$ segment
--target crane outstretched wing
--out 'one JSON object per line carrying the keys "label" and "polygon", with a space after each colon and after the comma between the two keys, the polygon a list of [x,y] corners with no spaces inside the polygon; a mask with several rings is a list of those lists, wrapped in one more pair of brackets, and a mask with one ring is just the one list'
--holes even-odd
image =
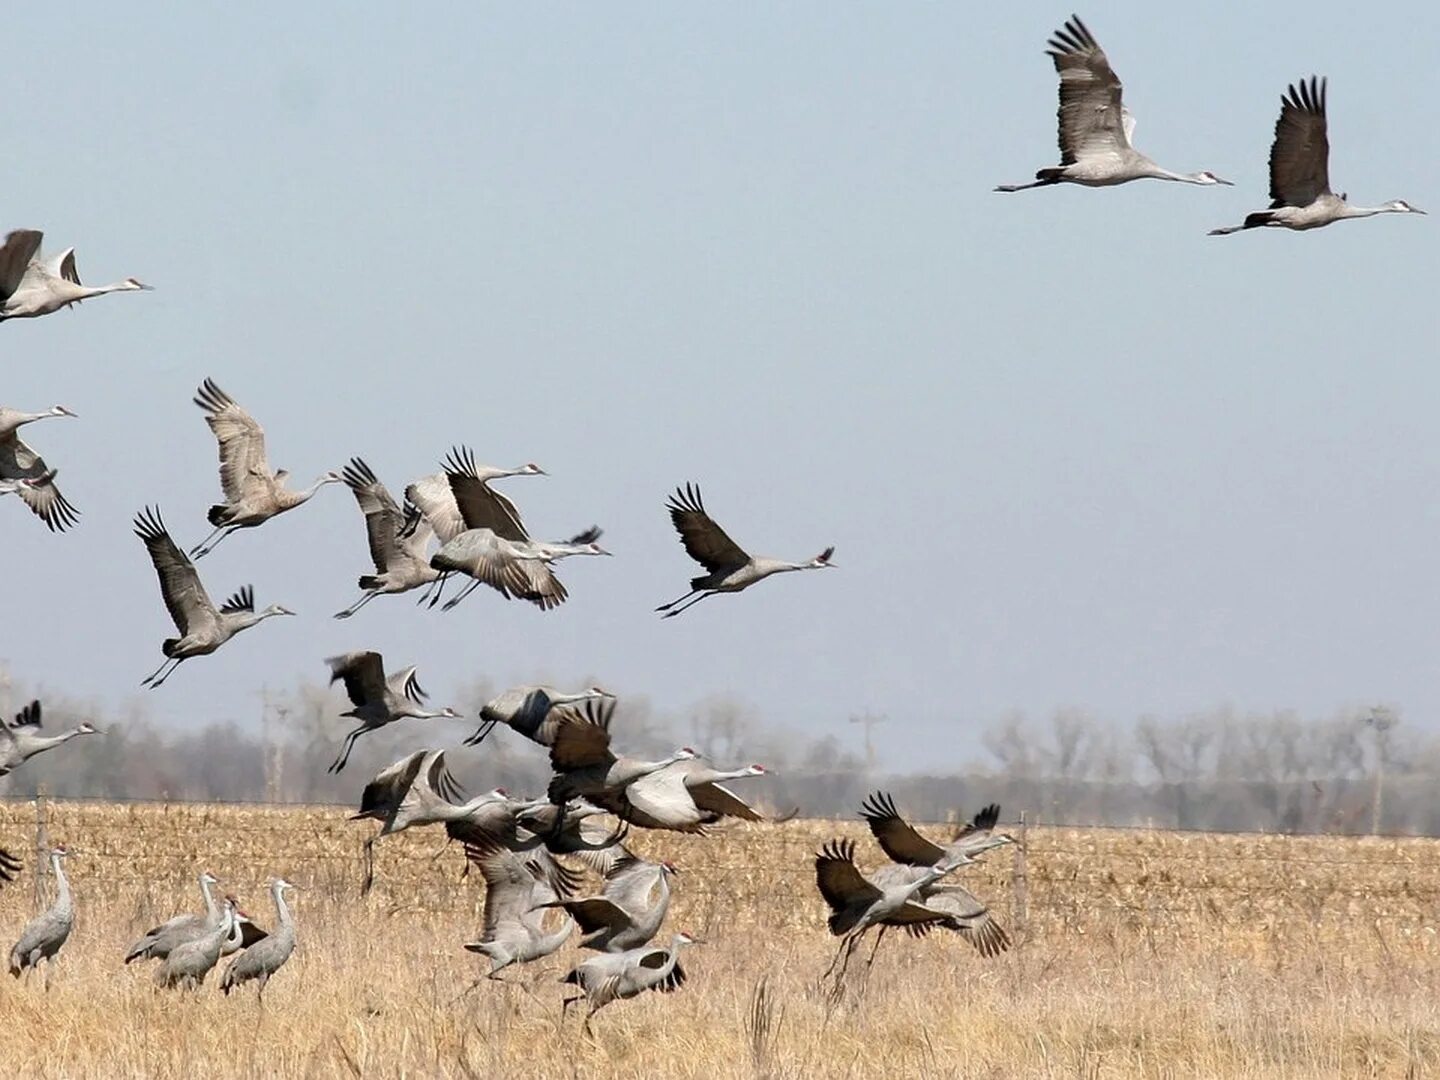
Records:
{"label": "crane outstretched wing", "polygon": [[849,839],[829,842],[815,858],[816,880],[819,891],[832,910],[839,912],[862,903],[872,903],[883,895],[879,889],[865,878],[854,864],[855,843]]}
{"label": "crane outstretched wing", "polygon": [[1123,106],[1121,82],[1110,66],[1105,54],[1082,21],[1074,15],[1049,39],[1047,53],[1052,59],[1059,77],[1058,139],[1063,165],[1071,165],[1081,158],[1113,154],[1130,147],[1127,128],[1133,128],[1133,120]]}
{"label": "crane outstretched wing", "polygon": [[384,574],[392,562],[399,535],[407,522],[395,500],[363,459],[355,457],[342,469],[341,476],[353,494],[365,518],[368,547],[377,573]]}
{"label": "crane outstretched wing", "polygon": [[274,477],[267,463],[264,428],[211,379],[207,378],[196,392],[194,403],[207,412],[206,420],[218,442],[220,482],[227,501],[233,504],[241,501],[255,485],[270,485]]}
{"label": "crane outstretched wing", "polygon": [[493,489],[479,474],[472,450],[468,447],[454,447],[442,465],[456,503],[467,528],[489,528],[500,537],[515,541],[525,541],[530,538],[520,519],[517,508],[508,497]]}
{"label": "crane outstretched wing", "polygon": [[366,650],[352,652],[329,658],[325,661],[331,670],[331,683],[343,680],[347,695],[355,706],[383,703],[387,690],[382,657],[378,652]]}
{"label": "crane outstretched wing", "polygon": [[45,469],[37,475],[23,479],[16,489],[16,493],[29,509],[44,522],[51,531],[63,531],[78,523],[79,512],[60,492],[54,482],[58,469]]}
{"label": "crane outstretched wing", "polygon": [[862,805],[861,812],[876,839],[888,857],[898,863],[922,866],[932,866],[946,854],[945,850],[922,836],[900,816],[890,795],[884,792],[874,792]]}
{"label": "crane outstretched wing", "polygon": [[37,230],[21,229],[8,232],[0,249],[0,303],[9,298],[18,288],[32,259],[38,251],[44,234]]}
{"label": "crane outstretched wing", "polygon": [[667,510],[689,556],[712,573],[735,568],[749,561],[750,556],[732,540],[705,510],[698,485],[688,483],[682,488],[677,488],[667,503]]}
{"label": "crane outstretched wing", "polygon": [[135,533],[144,543],[157,573],[164,602],[179,632],[186,635],[218,623],[218,613],[205,590],[191,561],[176,545],[166,529],[157,507],[146,507],[134,520]]}
{"label": "crane outstretched wing", "polygon": [[1290,85],[1282,99],[1282,111],[1277,121],[1270,159],[1270,194],[1273,208],[1284,206],[1305,207],[1330,190],[1328,175],[1328,144],[1326,106],[1327,80],[1312,78]]}

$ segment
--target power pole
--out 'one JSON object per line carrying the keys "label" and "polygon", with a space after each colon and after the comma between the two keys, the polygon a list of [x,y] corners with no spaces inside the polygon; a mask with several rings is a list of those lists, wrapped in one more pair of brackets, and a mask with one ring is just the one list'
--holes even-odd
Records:
{"label": "power pole", "polygon": [[851,717],[849,723],[863,725],[864,748],[866,757],[867,769],[873,772],[876,765],[876,756],[872,736],[872,731],[875,725],[887,722],[888,716],[874,714],[868,708],[864,714]]}
{"label": "power pole", "polygon": [[1394,710],[1387,706],[1374,706],[1362,723],[1373,728],[1375,733],[1376,769],[1375,785],[1373,790],[1371,832],[1378,835],[1381,831],[1383,808],[1383,792],[1385,768],[1388,755],[1389,732],[1398,722],[1398,716]]}

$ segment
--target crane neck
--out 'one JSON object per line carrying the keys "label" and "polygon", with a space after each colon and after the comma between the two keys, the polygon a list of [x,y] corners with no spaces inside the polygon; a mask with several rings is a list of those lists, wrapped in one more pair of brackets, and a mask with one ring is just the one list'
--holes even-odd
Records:
{"label": "crane neck", "polygon": [[55,906],[68,908],[72,902],[70,886],[62,865],[62,856],[52,852],[51,857],[52,871],[56,880],[57,893]]}
{"label": "crane neck", "polygon": [[202,874],[200,878],[200,886],[207,915],[207,921],[216,921],[219,913],[212,894],[212,888],[208,877]]}
{"label": "crane neck", "polygon": [[289,908],[284,896],[284,888],[277,885],[272,887],[272,897],[276,908],[278,921],[281,926],[288,928],[293,926],[293,919]]}

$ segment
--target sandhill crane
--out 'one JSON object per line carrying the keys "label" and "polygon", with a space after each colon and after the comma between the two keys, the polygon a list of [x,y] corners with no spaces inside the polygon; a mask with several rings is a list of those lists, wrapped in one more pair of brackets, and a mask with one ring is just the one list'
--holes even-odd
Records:
{"label": "sandhill crane", "polygon": [[678,989],[686,980],[686,973],[678,961],[681,947],[700,943],[699,939],[683,931],[673,935],[669,947],[640,948],[618,953],[607,953],[587,959],[562,978],[561,982],[578,986],[584,994],[565,999],[562,1005],[562,1016],[572,1002],[587,999],[591,1007],[585,1019],[585,1028],[589,1029],[590,1019],[604,1006],[614,1001],[632,998],[648,990],[668,992]]}
{"label": "sandhill crane", "polygon": [[[574,921],[567,913],[554,931],[546,932],[544,925],[549,903],[559,898],[540,867],[533,859],[523,858],[493,839],[466,845],[466,857],[478,867],[486,883],[482,937],[463,946],[467,950],[488,956],[492,963],[485,977],[492,979],[512,963],[524,963],[545,957],[561,948],[574,930]],[[467,991],[480,983],[478,978]]]}
{"label": "sandhill crane", "polygon": [[236,592],[217,610],[205,590],[191,561],[180,550],[168,533],[156,506],[143,510],[134,520],[135,533],[144,543],[158,575],[162,596],[181,637],[165,639],[161,649],[167,661],[141,683],[154,689],[163,684],[178,666],[188,658],[212,654],[236,634],[274,616],[292,616],[294,612],[280,605],[272,605],[258,612],[254,608],[253,588],[247,584]]}
{"label": "sandhill crane", "polygon": [[520,597],[548,611],[563,602],[568,594],[548,564],[568,555],[609,555],[596,543],[601,531],[594,527],[566,542],[546,543],[531,540],[512,501],[490,487],[490,481],[504,476],[544,474],[533,463],[510,471],[477,465],[469,447],[454,447],[442,465],[445,471],[409,485],[405,495],[420,508],[443,545],[429,562],[441,575],[423,598],[432,606],[439,601],[449,575],[462,572],[475,580],[444,605],[444,610],[452,609],[481,584],[488,584],[507,598]]}
{"label": "sandhill crane", "polygon": [[68,853],[64,845],[53,847],[50,853],[50,867],[56,883],[56,898],[51,907],[26,925],[10,954],[9,969],[12,976],[18,977],[25,971],[37,967],[41,960],[47,961],[45,986],[48,990],[52,963],[73,929],[74,909],[70,887],[62,867],[62,861]]}
{"label": "sandhill crane", "polygon": [[233,906],[234,912],[230,935],[222,942],[221,957],[227,957],[242,949],[248,948],[266,938],[269,934],[254,923],[250,915],[240,905],[238,898],[233,894],[226,894],[225,900]]}
{"label": "sandhill crane", "polygon": [[464,745],[479,745],[498,724],[504,724],[532,741],[547,747],[553,743],[554,731],[563,713],[555,713],[556,707],[614,698],[613,694],[597,685],[575,692],[567,692],[545,685],[524,685],[507,690],[484,705],[480,714],[481,726],[464,741]]}
{"label": "sandhill crane", "polygon": [[1426,213],[1401,200],[1394,200],[1377,207],[1359,207],[1348,205],[1345,194],[1336,195],[1331,191],[1328,178],[1327,81],[1313,77],[1288,86],[1276,126],[1270,157],[1270,208],[1248,214],[1242,224],[1211,230],[1210,235],[1226,235],[1257,227],[1279,227],[1299,231],[1317,228],[1348,218],[1361,218],[1386,213]]}
{"label": "sandhill crane", "polygon": [[[992,958],[1011,947],[1009,937],[984,904],[968,890],[957,884],[934,882],[921,887],[916,897],[928,909],[944,913],[948,918],[938,922],[914,924],[913,931],[923,934],[934,926],[959,932],[984,958]],[[868,880],[882,890],[910,885],[927,872],[926,868],[892,862],[868,874]],[[873,956],[888,926],[882,923],[871,956]]]}
{"label": "sandhill crane", "polygon": [[126,965],[137,959],[163,959],[179,944],[211,932],[221,923],[222,912],[215,902],[211,889],[219,880],[208,871],[203,871],[198,878],[205,909],[204,914],[184,914],[176,916],[151,929],[131,946],[125,957]]}
{"label": "sandhill crane", "polygon": [[277,912],[277,925],[275,931],[256,943],[247,946],[225,971],[220,985],[225,994],[251,980],[257,981],[258,999],[263,1002],[263,992],[271,976],[282,967],[293,953],[296,938],[293,917],[284,898],[284,890],[296,887],[282,878],[277,877],[270,882],[271,895]]}
{"label": "sandhill crane", "polygon": [[0,848],[0,886],[13,882],[14,878],[22,870],[22,864],[19,859],[8,851]]}
{"label": "sandhill crane", "polygon": [[598,802],[606,797],[620,794],[626,787],[645,776],[678,761],[690,760],[698,756],[690,747],[682,747],[668,757],[655,761],[646,761],[627,756],[617,756],[610,748],[610,726],[615,704],[613,700],[586,703],[585,714],[568,714],[557,728],[549,759],[555,772],[548,791],[551,801],[557,804],[579,797]]}
{"label": "sandhill crane", "polygon": [[764,820],[760,814],[722,785],[722,781],[767,775],[764,766],[754,764],[731,770],[717,770],[699,759],[679,761],[650,773],[625,787],[622,792],[598,796],[597,803],[627,822],[647,828],[686,832],[703,833],[705,827],[727,816],[753,821]]}
{"label": "sandhill crane", "polygon": [[6,407],[0,407],[0,481],[32,481],[16,485],[11,490],[53,531],[62,531],[78,522],[79,513],[63,496],[54,484],[55,470],[48,468],[42,457],[34,452],[19,436],[19,428],[27,424],[54,417],[76,417],[75,413],[66,407],[58,404],[42,412],[28,413]]}
{"label": "sandhill crane", "polygon": [[73,246],[47,262],[35,259],[44,234],[40,230],[11,230],[0,250],[0,320],[43,316],[92,297],[115,292],[150,290],[151,287],[131,278],[103,286],[87,287],[79,280]]}
{"label": "sandhill crane", "polygon": [[201,558],[234,532],[259,525],[306,502],[326,484],[344,482],[342,474],[332,471],[325,473],[308,489],[294,492],[284,486],[289,474],[286,470],[271,470],[266,459],[265,433],[261,425],[208,377],[196,392],[195,404],[206,411],[206,421],[217,439],[220,465],[219,472],[225,502],[210,507],[206,517],[215,530],[189,554],[193,558]]}
{"label": "sandhill crane", "polygon": [[997,186],[996,191],[1011,192],[1060,183],[1073,183],[1091,187],[1111,186],[1141,179],[1156,179],[1202,185],[1232,185],[1211,172],[1179,173],[1163,168],[1133,148],[1134,117],[1122,102],[1122,85],[1096,40],[1078,17],[1073,15],[1049,40],[1047,50],[1059,76],[1058,132],[1061,163],[1058,167],[1041,168],[1032,183]]}
{"label": "sandhill crane", "polygon": [[408,503],[403,511],[366,463],[357,456],[341,471],[342,478],[354,495],[365,519],[369,548],[376,573],[359,576],[358,587],[364,591],[360,599],[343,611],[336,613],[335,618],[348,618],[376,596],[400,593],[432,583],[440,573],[430,566],[429,546],[434,536],[433,529],[414,504]]}
{"label": "sandhill crane", "polygon": [[680,871],[670,862],[654,862],[638,857],[622,844],[615,844],[602,851],[580,854],[580,858],[603,874],[604,882],[600,895],[553,901],[550,906],[562,908],[574,917],[584,937],[579,941],[582,948],[614,953],[642,947],[650,942],[663,923],[671,898],[670,878]]}
{"label": "sandhill crane", "polygon": [[178,986],[185,989],[197,989],[218,962],[226,941],[232,933],[236,912],[234,903],[227,897],[223,904],[219,923],[205,934],[179,943],[170,951],[156,971],[155,980],[158,986],[169,988]]}
{"label": "sandhill crane", "polygon": [[834,971],[838,988],[856,944],[870,928],[877,925],[915,926],[946,921],[948,913],[927,906],[917,895],[927,886],[973,860],[962,854],[948,854],[944,860],[914,876],[914,880],[883,887],[861,874],[854,862],[855,844],[848,839],[828,843],[815,858],[817,888],[832,911],[828,924],[831,934],[844,939],[823,979]]}
{"label": "sandhill crane", "polygon": [[690,583],[691,591],[676,600],[656,608],[667,618],[677,615],[709,596],[721,593],[738,592],[776,573],[832,567],[833,545],[808,562],[797,563],[747,555],[705,511],[698,486],[687,483],[684,488],[678,488],[666,505],[687,554],[707,570],[706,574],[693,578]]}
{"label": "sandhill crane", "polygon": [[995,834],[994,829],[999,817],[1000,806],[993,803],[982,808],[970,821],[957,829],[948,844],[940,845],[926,839],[899,815],[892,797],[888,793],[876,791],[862,803],[861,814],[886,855],[895,862],[920,867],[931,866],[952,855],[974,856],[990,848],[1015,842],[1008,834]]}
{"label": "sandhill crane", "polygon": [[44,736],[37,734],[42,726],[42,713],[40,701],[36,700],[24,707],[9,725],[0,720],[0,777],[7,775],[29,759],[79,736],[103,733],[86,721],[75,727],[52,736]]}
{"label": "sandhill crane", "polygon": [[[419,750],[400,759],[381,770],[362,791],[360,810],[350,820],[378,820],[381,824],[380,831],[365,840],[366,871],[362,886],[362,896],[373,886],[373,845],[381,837],[402,831],[413,825],[429,824],[445,820],[436,810],[436,803],[453,803],[463,797],[463,790],[445,766],[443,750]],[[497,793],[501,798],[505,794],[497,789]]]}
{"label": "sandhill crane", "polygon": [[401,719],[462,718],[460,714],[448,706],[438,710],[426,709],[422,704],[429,696],[418,684],[415,664],[386,677],[381,654],[373,651],[356,651],[326,659],[331,671],[331,683],[343,680],[346,692],[354,707],[339,715],[360,720],[360,725],[346,735],[340,751],[328,771],[335,774],[344,769],[357,737]]}

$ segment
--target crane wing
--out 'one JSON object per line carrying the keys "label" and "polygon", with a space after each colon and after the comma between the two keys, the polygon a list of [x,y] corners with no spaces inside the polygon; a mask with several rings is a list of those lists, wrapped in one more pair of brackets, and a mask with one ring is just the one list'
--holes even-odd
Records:
{"label": "crane wing", "polygon": [[18,288],[31,261],[39,249],[44,234],[37,230],[21,229],[8,232],[0,249],[0,302],[7,300]]}
{"label": "crane wing", "polygon": [[1286,206],[1305,207],[1330,190],[1328,175],[1328,144],[1326,106],[1327,83],[1312,76],[1309,80],[1290,85],[1282,99],[1282,111],[1277,121],[1270,159],[1270,192],[1272,208]]}
{"label": "crane wing", "polygon": [[750,558],[705,511],[698,486],[688,483],[682,488],[677,488],[667,503],[667,508],[684,547],[691,558],[713,573],[736,568],[748,562]]}
{"label": "crane wing", "polygon": [[192,563],[178,547],[167,532],[157,507],[144,509],[134,520],[135,533],[144,543],[157,573],[164,602],[179,632],[183,636],[212,627],[218,623],[218,613],[204,588]]}
{"label": "crane wing", "polygon": [[365,519],[369,550],[377,573],[385,573],[393,559],[400,533],[407,523],[398,505],[385,487],[362,459],[356,457],[341,471],[342,478],[354,495]]}
{"label": "crane wing", "polygon": [[533,908],[532,900],[536,879],[519,856],[492,840],[466,844],[466,856],[480,871],[487,885],[483,914],[484,931],[487,938],[506,925],[522,926],[521,918]]}
{"label": "crane wing", "polygon": [[348,697],[356,707],[384,702],[386,689],[382,655],[374,651],[356,651],[325,659],[331,670],[331,683],[342,680]]}
{"label": "crane wing", "polygon": [[359,811],[354,817],[368,817],[386,814],[396,806],[413,784],[428,751],[419,750],[383,768],[365,787],[362,793]]}
{"label": "crane wing", "polygon": [[411,665],[389,676],[386,681],[390,691],[398,696],[403,696],[418,705],[422,704],[428,699],[429,695],[418,682],[417,673],[418,665]]}
{"label": "crane wing", "polygon": [[1011,943],[1009,937],[982,902],[960,885],[941,885],[926,892],[923,902],[928,909],[942,913],[954,921],[956,929],[985,957],[991,957],[1008,949]]}
{"label": "crane wing", "polygon": [[405,496],[422,514],[443,545],[468,530],[455,499],[447,475],[442,472],[416,480],[406,487]]}
{"label": "crane wing", "polygon": [[1059,77],[1058,140],[1063,165],[1071,165],[1084,158],[1111,155],[1131,147],[1126,129],[1128,114],[1122,103],[1123,87],[1100,47],[1080,18],[1073,16],[1049,39],[1047,53],[1052,59]]}
{"label": "crane wing", "polygon": [[765,817],[723,785],[711,781],[690,788],[690,795],[698,808],[710,815],[734,817],[750,821],[762,821]]}
{"label": "crane wing", "polygon": [[685,772],[677,768],[675,763],[646,774],[625,788],[624,796],[632,808],[651,820],[635,819],[628,813],[623,816],[647,827],[659,827],[679,831],[695,831],[701,824],[704,816],[696,805],[685,783]]}
{"label": "crane wing", "polygon": [[514,541],[529,541],[529,536],[520,520],[517,508],[509,498],[493,489],[479,475],[473,453],[469,447],[454,447],[442,465],[459,511],[468,528],[487,528],[502,538]]}
{"label": "crane wing", "polygon": [[52,275],[77,285],[81,284],[76,263],[74,247],[69,247],[53,258],[46,266],[46,270]]}
{"label": "crane wing", "polygon": [[901,818],[890,795],[883,792],[874,792],[862,805],[861,814],[867,822],[873,835],[888,857],[898,863],[921,866],[932,866],[946,855],[946,850],[927,840]]}
{"label": "crane wing", "polygon": [[605,884],[601,892],[632,915],[649,911],[656,901],[656,892],[662,881],[664,871],[661,864],[642,859],[622,848],[624,854],[614,860],[605,876]]}
{"label": "crane wing", "polygon": [[970,821],[957,829],[953,837],[954,842],[964,839],[977,840],[987,836],[992,832],[999,819],[1000,809],[999,803],[991,803],[982,808]]}
{"label": "crane wing", "polygon": [[458,803],[464,798],[465,788],[455,780],[444,761],[444,751],[436,751],[426,771],[426,780],[430,787],[443,799],[449,802]]}
{"label": "crane wing", "polygon": [[15,492],[29,509],[42,520],[51,531],[62,531],[78,523],[79,511],[66,500],[54,483],[58,470],[47,469],[32,479],[24,480]]}
{"label": "crane wing", "polygon": [[267,462],[264,430],[259,423],[208,377],[197,391],[194,402],[207,413],[206,420],[217,440],[220,466],[219,470],[222,489],[228,502],[238,503],[257,486],[268,487],[274,479]]}
{"label": "crane wing", "polygon": [[10,729],[16,729],[32,727],[39,731],[42,727],[42,708],[39,700],[33,700],[20,711],[9,724]]}
{"label": "crane wing", "polygon": [[817,886],[822,896],[833,911],[838,912],[861,904],[868,905],[881,898],[882,892],[861,874],[854,863],[854,842],[848,839],[829,842],[815,858],[816,878]]}
{"label": "crane wing", "polygon": [[557,772],[566,772],[594,766],[608,766],[616,760],[610,748],[609,711],[598,715],[587,709],[587,715],[579,715],[569,712],[565,713],[556,727],[554,740],[550,748],[551,765]]}

